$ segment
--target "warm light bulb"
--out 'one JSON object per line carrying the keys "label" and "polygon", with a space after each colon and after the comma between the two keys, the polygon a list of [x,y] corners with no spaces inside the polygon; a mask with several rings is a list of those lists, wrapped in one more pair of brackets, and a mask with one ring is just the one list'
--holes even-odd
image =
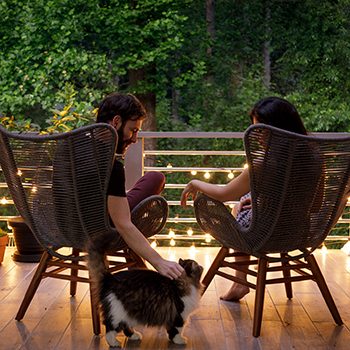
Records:
{"label": "warm light bulb", "polygon": [[172,165],[169,163],[168,162],[167,168],[172,168]]}
{"label": "warm light bulb", "polygon": [[197,171],[193,170],[192,169],[191,173],[194,177],[197,173]]}
{"label": "warm light bulb", "polygon": [[207,171],[204,175],[205,178],[208,179],[210,178],[210,173],[208,172]]}
{"label": "warm light bulb", "polygon": [[204,240],[208,243],[211,242],[211,238],[210,234],[205,234],[206,239]]}
{"label": "warm light bulb", "polygon": [[12,230],[12,227],[9,225],[6,226],[9,228],[7,229]]}
{"label": "warm light bulb", "polygon": [[174,237],[175,235],[175,234],[173,230],[170,230],[168,236],[170,237]]}
{"label": "warm light bulb", "polygon": [[37,187],[35,186],[33,186],[31,191],[34,192],[38,191],[37,190]]}
{"label": "warm light bulb", "polygon": [[19,170],[18,169],[17,175],[20,176],[22,175],[22,172]]}
{"label": "warm light bulb", "polygon": [[327,252],[327,248],[324,244],[322,248],[322,253],[326,253]]}
{"label": "warm light bulb", "polygon": [[174,239],[171,239],[170,244],[171,246],[175,246],[176,243],[175,243]]}
{"label": "warm light bulb", "polygon": [[248,168],[248,164],[245,164],[244,167],[245,169]]}
{"label": "warm light bulb", "polygon": [[193,232],[194,231],[190,228],[189,230],[188,228],[187,234],[190,236],[192,236]]}
{"label": "warm light bulb", "polygon": [[234,207],[234,204],[230,204],[229,207],[232,208]]}
{"label": "warm light bulb", "polygon": [[151,244],[152,249],[153,248],[156,248],[157,246],[157,242],[155,241],[154,240]]}
{"label": "warm light bulb", "polygon": [[1,204],[7,204],[7,201],[5,197],[1,199]]}
{"label": "warm light bulb", "polygon": [[195,250],[195,245],[193,245],[190,247],[190,251],[194,252]]}
{"label": "warm light bulb", "polygon": [[234,177],[234,175],[231,171],[228,175],[229,180],[230,179],[233,179]]}

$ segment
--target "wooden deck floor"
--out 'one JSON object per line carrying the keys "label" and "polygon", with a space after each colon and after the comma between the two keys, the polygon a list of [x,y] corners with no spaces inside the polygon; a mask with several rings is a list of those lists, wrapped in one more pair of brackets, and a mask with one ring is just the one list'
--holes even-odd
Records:
{"label": "wooden deck floor", "polygon": [[[187,346],[176,345],[168,341],[164,329],[136,328],[144,335],[141,341],[126,341],[122,335],[117,338],[123,341],[122,349],[193,349],[197,350],[238,349],[350,349],[350,258],[340,250],[326,252],[316,251],[316,257],[328,283],[344,322],[344,326],[336,326],[315,284],[309,281],[295,283],[293,287],[294,297],[291,301],[285,298],[284,286],[272,285],[268,287],[266,295],[261,336],[257,338],[252,338],[252,316],[254,301],[254,290],[239,302],[221,302],[219,297],[231,283],[217,276],[203,296],[200,309],[192,315],[183,333],[188,339]],[[36,265],[32,263],[15,263],[11,258],[12,248],[7,248],[5,260],[0,267],[0,350],[19,349],[33,350],[44,349],[72,349],[76,350],[91,349],[109,349],[103,335],[94,337],[92,330],[88,285],[78,284],[77,296],[73,298],[69,296],[69,285],[65,280],[47,279],[42,282],[23,320],[17,323],[14,318]],[[165,257],[176,261],[179,257],[196,259],[207,270],[218,248],[199,248],[194,253],[184,248],[158,248],[159,252]]]}

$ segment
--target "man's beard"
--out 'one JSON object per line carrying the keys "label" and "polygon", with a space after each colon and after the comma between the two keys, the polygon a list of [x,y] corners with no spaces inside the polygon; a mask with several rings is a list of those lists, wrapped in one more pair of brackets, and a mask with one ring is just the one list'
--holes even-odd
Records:
{"label": "man's beard", "polygon": [[124,126],[117,130],[118,138],[118,142],[116,152],[118,154],[125,154],[127,147],[132,143],[129,139],[124,141],[123,140],[123,134]]}

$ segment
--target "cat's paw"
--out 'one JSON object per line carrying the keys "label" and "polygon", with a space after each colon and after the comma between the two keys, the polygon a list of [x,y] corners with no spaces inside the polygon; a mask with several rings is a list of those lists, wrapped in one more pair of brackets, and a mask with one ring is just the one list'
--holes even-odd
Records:
{"label": "cat's paw", "polygon": [[114,331],[109,331],[111,332],[107,332],[105,337],[107,342],[108,343],[110,347],[119,347],[121,346],[121,342],[116,339],[116,332]]}
{"label": "cat's paw", "polygon": [[131,337],[128,338],[131,340],[141,340],[142,338],[142,334],[138,332],[134,331],[134,332]]}
{"label": "cat's paw", "polygon": [[187,343],[187,339],[186,337],[182,337],[179,333],[177,334],[176,334],[174,338],[171,340],[176,344],[183,345]]}

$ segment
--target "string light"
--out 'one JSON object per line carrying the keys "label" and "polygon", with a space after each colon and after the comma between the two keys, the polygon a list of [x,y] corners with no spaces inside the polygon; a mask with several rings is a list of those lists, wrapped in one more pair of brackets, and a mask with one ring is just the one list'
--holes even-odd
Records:
{"label": "string light", "polygon": [[1,199],[1,204],[4,204],[2,205],[7,204],[7,201],[5,197]]}
{"label": "string light", "polygon": [[210,178],[210,173],[208,172],[207,171],[204,175],[205,178],[208,179]]}
{"label": "string light", "polygon": [[12,227],[8,224],[7,226],[9,230],[12,230]]}
{"label": "string light", "polygon": [[35,186],[33,186],[31,190],[31,191],[35,193],[37,191],[37,187]]}
{"label": "string light", "polygon": [[208,243],[212,242],[211,241],[211,237],[210,234],[205,234],[205,237],[208,237],[204,240]]}
{"label": "string light", "polygon": [[187,230],[187,234],[190,236],[192,236],[193,232],[193,230],[191,228]]}
{"label": "string light", "polygon": [[21,170],[18,170],[17,175],[19,176],[23,175],[22,174]]}
{"label": "string light", "polygon": [[172,167],[171,163],[168,163],[167,168],[172,168]]}
{"label": "string light", "polygon": [[157,243],[155,239],[151,244],[152,249],[153,248],[156,248],[157,247]]}
{"label": "string light", "polygon": [[197,171],[193,170],[192,169],[191,173],[194,177],[197,173]]}
{"label": "string light", "polygon": [[244,167],[245,169],[248,168],[248,164],[245,164]]}
{"label": "string light", "polygon": [[234,177],[234,175],[231,171],[228,175],[229,180],[230,179],[233,179]]}
{"label": "string light", "polygon": [[326,245],[323,245],[322,248],[322,253],[326,253],[327,251],[327,249]]}
{"label": "string light", "polygon": [[232,209],[234,206],[234,204],[230,204],[229,207]]}
{"label": "string light", "polygon": [[176,244],[174,239],[171,239],[170,244],[171,246],[175,246],[175,244]]}
{"label": "string light", "polygon": [[168,236],[169,237],[174,237],[175,235],[174,231],[172,230],[170,230]]}
{"label": "string light", "polygon": [[191,244],[190,251],[193,252],[197,249],[195,249],[195,245],[193,244],[192,246]]}

